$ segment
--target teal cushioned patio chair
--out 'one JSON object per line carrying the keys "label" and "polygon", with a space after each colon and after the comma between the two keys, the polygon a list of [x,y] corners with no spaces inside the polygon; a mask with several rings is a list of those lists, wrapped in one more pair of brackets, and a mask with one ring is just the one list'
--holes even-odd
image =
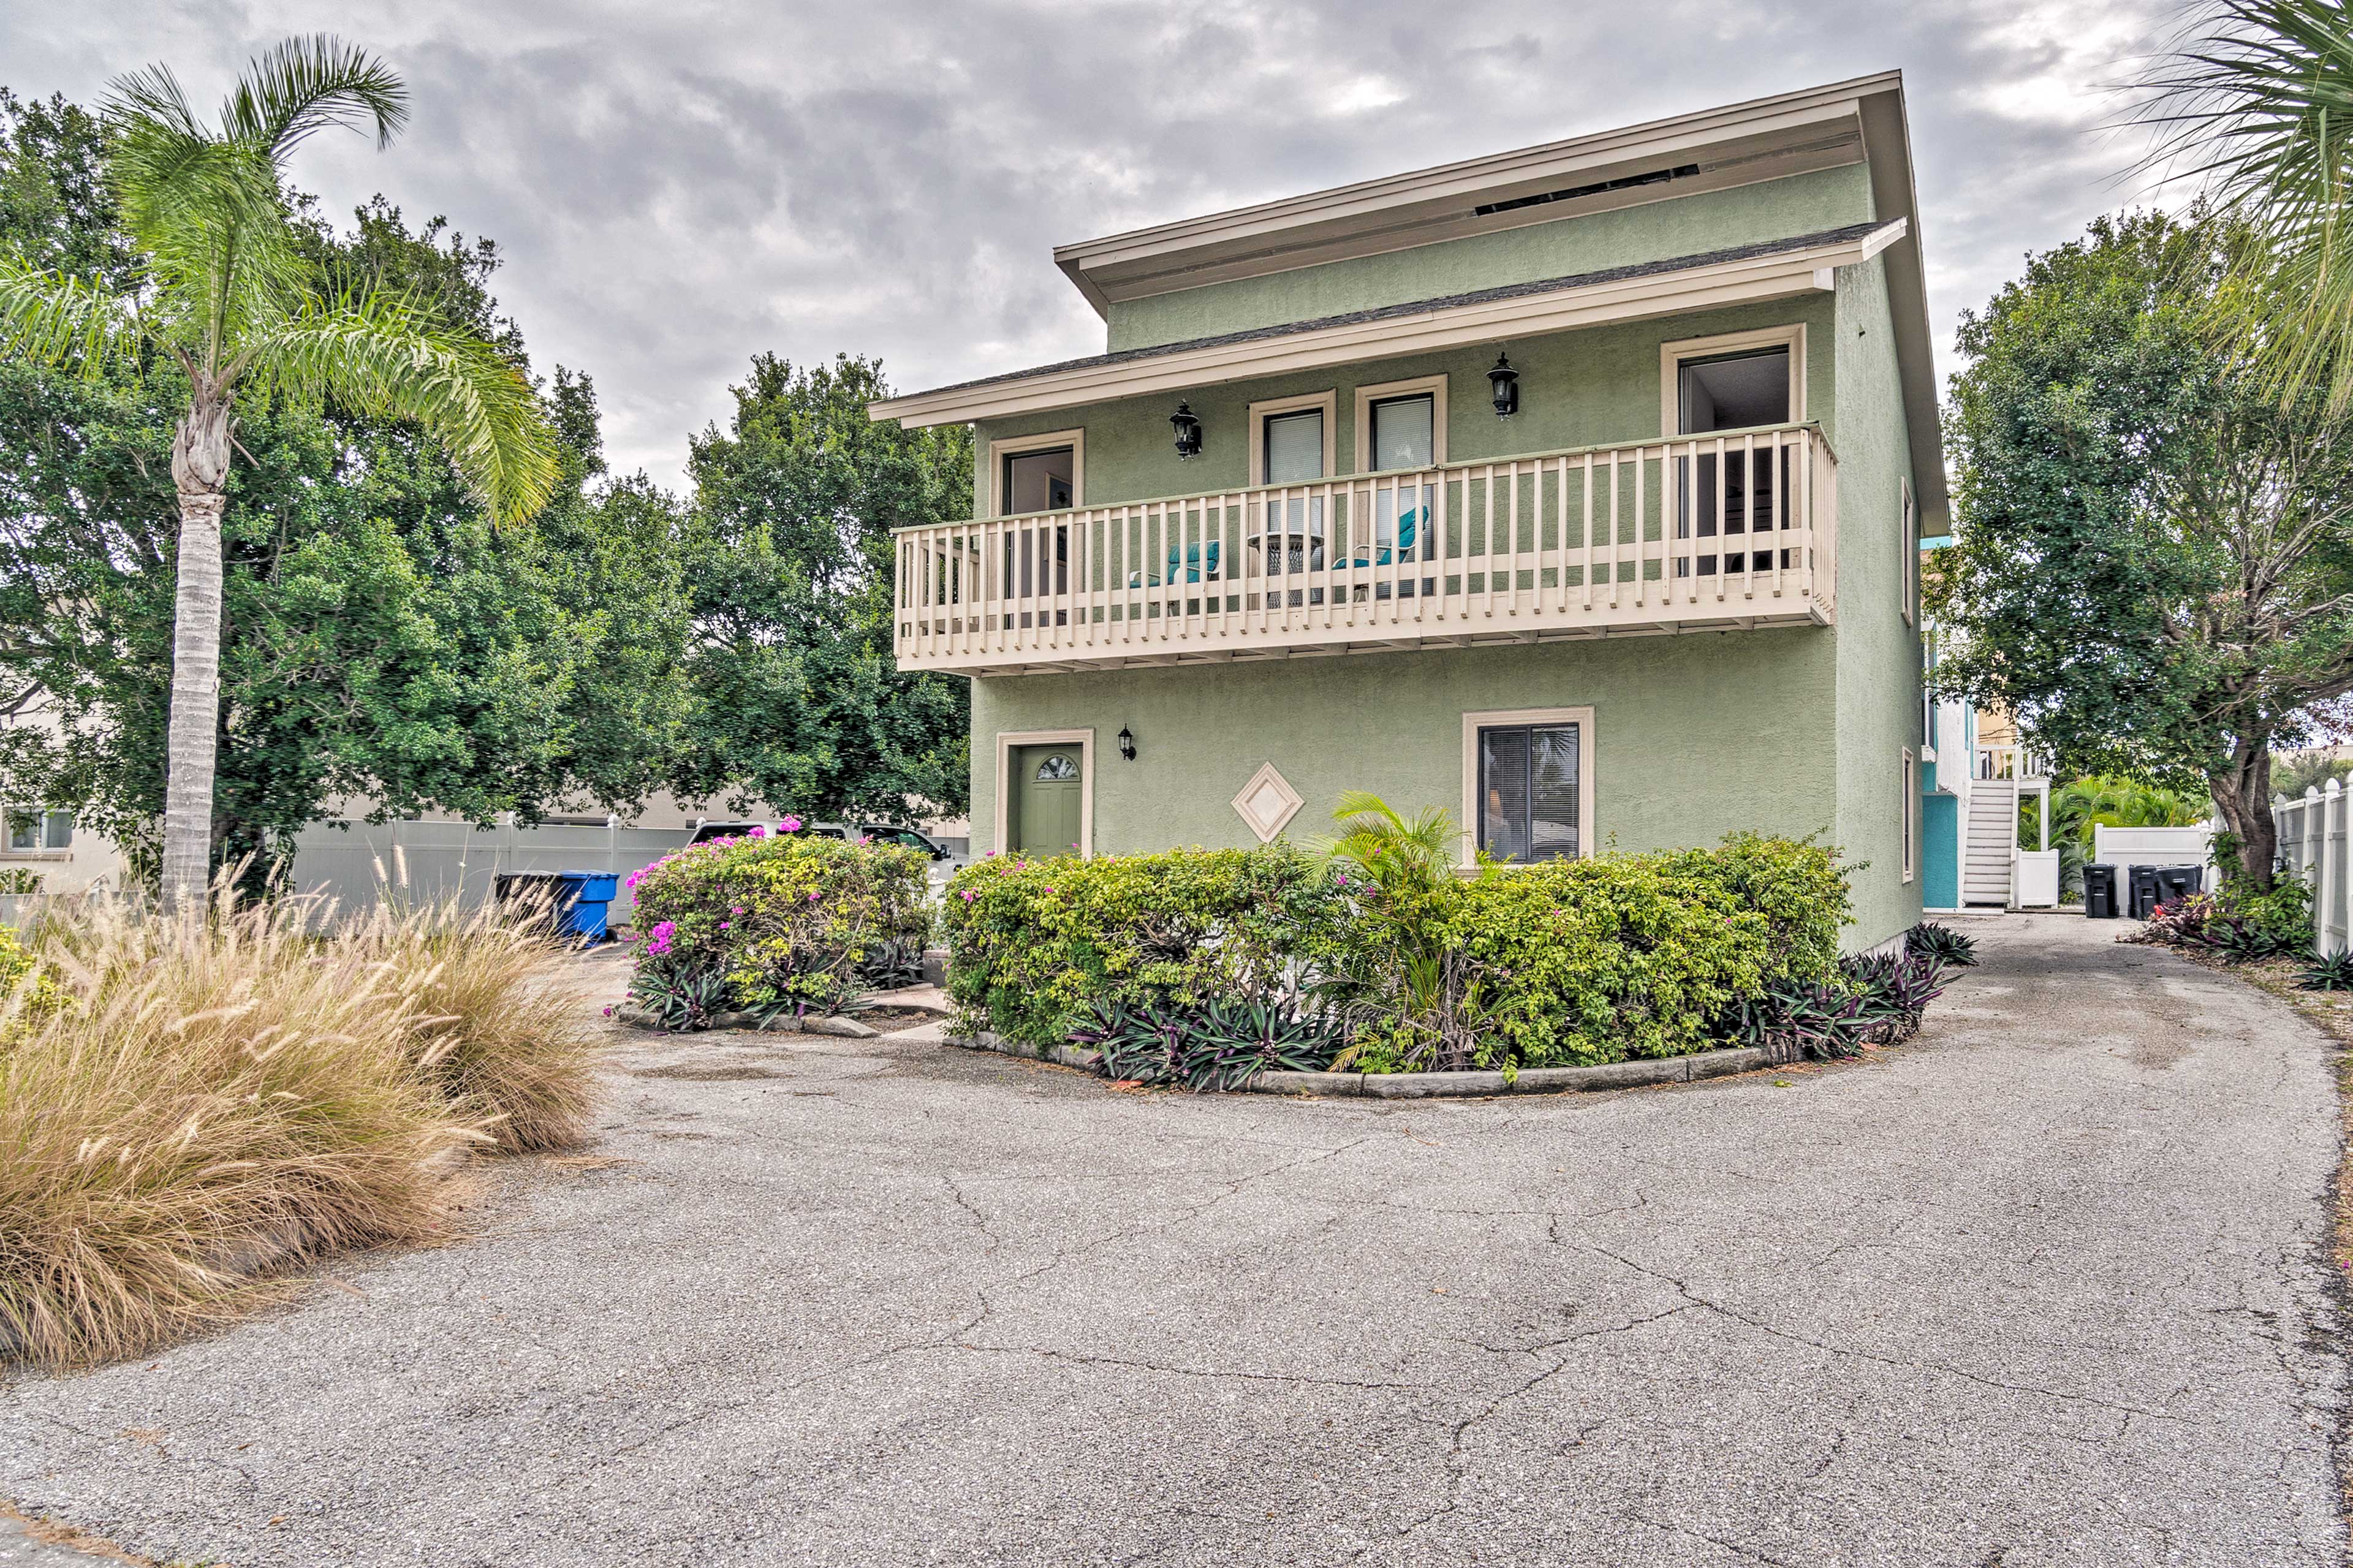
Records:
{"label": "teal cushioned patio chair", "polygon": [[[1198,542],[1181,548],[1183,565],[1181,581],[1196,584],[1218,577],[1220,560],[1220,542],[1212,540],[1204,544]],[[1170,546],[1166,570],[1167,582],[1173,583],[1179,580],[1180,546]],[[1128,587],[1160,586],[1165,579],[1159,574],[1147,575],[1140,571],[1131,574]]]}

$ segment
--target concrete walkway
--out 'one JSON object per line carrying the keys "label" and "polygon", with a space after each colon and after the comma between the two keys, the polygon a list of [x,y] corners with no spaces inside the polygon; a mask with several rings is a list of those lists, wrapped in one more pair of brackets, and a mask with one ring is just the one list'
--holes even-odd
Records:
{"label": "concrete walkway", "polygon": [[1988,954],[1914,1045],[1852,1067],[1582,1099],[1402,1105],[1124,1093],[1071,1072],[918,1042],[623,1037],[600,1168],[512,1165],[472,1244],[343,1264],[297,1309],[135,1364],[0,1388],[0,1495],[155,1555],[237,1564],[2342,1564],[2345,1544],[2335,1455],[2347,1376],[2326,1217],[2338,1142],[2329,1047],[2275,1002],[2161,953],[2111,943],[2116,925],[2051,917],[1974,923]]}

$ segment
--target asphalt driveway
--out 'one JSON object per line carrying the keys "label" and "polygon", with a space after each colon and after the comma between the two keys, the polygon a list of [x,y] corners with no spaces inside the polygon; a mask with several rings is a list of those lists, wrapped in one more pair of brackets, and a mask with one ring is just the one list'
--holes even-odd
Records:
{"label": "asphalt driveway", "polygon": [[2338,1127],[2329,1045],[2275,1002],[2161,953],[2112,944],[2115,925],[2050,917],[1977,923],[1988,961],[1941,1004],[1919,1041],[1857,1066],[1582,1098],[1413,1104],[1123,1093],[1082,1075],[931,1044],[623,1037],[599,1166],[510,1165],[472,1243],[345,1264],[294,1310],[132,1365],[0,1387],[0,1496],[157,1556],[261,1565],[956,1563],[2329,1564],[2345,1561],[2337,1443],[2347,1378],[2327,1224]]}

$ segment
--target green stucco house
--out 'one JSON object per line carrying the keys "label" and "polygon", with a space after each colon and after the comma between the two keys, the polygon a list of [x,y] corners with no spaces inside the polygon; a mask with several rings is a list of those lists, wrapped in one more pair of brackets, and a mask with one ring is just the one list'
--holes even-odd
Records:
{"label": "green stucco house", "polygon": [[1472,847],[1517,859],[1711,843],[1733,829],[1826,834],[1860,861],[1852,947],[1876,945],[1918,919],[1917,839],[1923,718],[1915,540],[1944,533],[1947,501],[1902,79],[1894,72],[1060,247],[1056,262],[1107,321],[1107,353],[878,402],[874,417],[976,426],[973,518],[898,534],[898,660],[972,678],[973,849],[1092,855],[1319,834],[1344,789],[1454,811]]}

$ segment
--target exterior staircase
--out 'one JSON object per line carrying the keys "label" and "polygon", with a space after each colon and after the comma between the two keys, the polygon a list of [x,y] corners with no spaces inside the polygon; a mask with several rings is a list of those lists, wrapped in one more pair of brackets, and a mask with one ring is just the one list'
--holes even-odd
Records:
{"label": "exterior staircase", "polygon": [[2007,908],[2011,902],[2013,856],[2017,841],[2019,784],[2015,779],[1978,779],[1972,782],[1968,801],[1966,841],[1962,874],[1962,905]]}

